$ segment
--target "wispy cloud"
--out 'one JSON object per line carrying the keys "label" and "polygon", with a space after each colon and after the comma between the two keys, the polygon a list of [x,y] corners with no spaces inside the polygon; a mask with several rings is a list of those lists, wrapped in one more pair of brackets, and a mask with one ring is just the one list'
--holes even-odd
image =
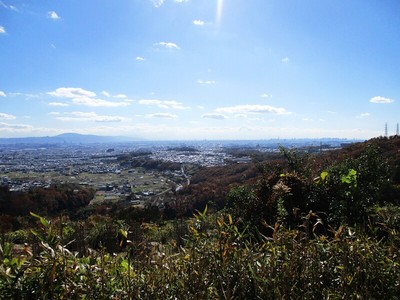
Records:
{"label": "wispy cloud", "polygon": [[269,113],[281,115],[288,114],[291,112],[287,112],[284,108],[279,108],[267,105],[237,105],[239,106],[224,107],[218,108],[217,107],[216,112],[223,113],[237,114],[244,113]]}
{"label": "wispy cloud", "polygon": [[2,26],[0,26],[0,34],[6,34],[6,31],[4,27]]}
{"label": "wispy cloud", "polygon": [[0,131],[14,131],[14,130],[18,131],[23,130],[23,131],[28,130],[30,130],[34,128],[30,125],[22,124],[9,124],[0,122]]}
{"label": "wispy cloud", "polygon": [[65,98],[70,98],[89,97],[95,97],[96,93],[80,88],[59,88],[52,92],[48,92],[47,94],[54,97]]}
{"label": "wispy cloud", "polygon": [[49,106],[58,107],[68,107],[69,105],[70,104],[59,102],[52,102],[48,103]]}
{"label": "wispy cloud", "polygon": [[247,115],[245,114],[235,114],[233,117],[236,119],[240,119],[247,118]]}
{"label": "wispy cloud", "polygon": [[281,62],[284,63],[288,63],[290,61],[289,58],[290,57],[286,57],[282,58]]}
{"label": "wispy cloud", "polygon": [[16,118],[14,115],[12,115],[5,113],[0,113],[0,120],[12,120]]}
{"label": "wispy cloud", "polygon": [[179,116],[173,114],[167,113],[153,113],[155,114],[151,114],[147,115],[147,117],[152,118],[156,118],[171,119],[175,119]]}
{"label": "wispy cloud", "polygon": [[22,93],[18,92],[9,92],[11,93],[7,93],[7,96],[11,97],[15,97],[23,95]]}
{"label": "wispy cloud", "polygon": [[138,61],[145,61],[145,58],[140,56],[137,56],[135,59]]}
{"label": "wispy cloud", "polygon": [[170,42],[157,42],[159,43],[155,43],[154,46],[159,47],[161,47],[172,50],[179,50],[180,48],[177,44]]}
{"label": "wispy cloud", "polygon": [[205,24],[205,22],[201,20],[193,20],[193,24],[197,26],[204,26]]}
{"label": "wispy cloud", "polygon": [[371,116],[371,114],[369,113],[362,113],[359,115],[355,117],[358,118],[363,118]]}
{"label": "wispy cloud", "polygon": [[122,94],[117,94],[112,96],[108,91],[102,91],[101,94],[106,97],[109,98],[111,97],[119,99],[127,99],[128,97],[127,95],[120,93]]}
{"label": "wispy cloud", "polygon": [[101,99],[95,98],[97,93],[79,88],[59,88],[52,92],[48,92],[47,94],[54,97],[63,98],[67,98],[71,99],[72,104],[78,105],[82,105],[92,107],[122,107],[130,105],[127,101],[119,102],[108,101]]}
{"label": "wispy cloud", "polygon": [[384,104],[393,103],[395,100],[388,98],[380,96],[376,96],[372,98],[371,98],[369,102],[373,103]]}
{"label": "wispy cloud", "polygon": [[76,98],[72,99],[72,103],[73,103],[77,105],[82,105],[92,107],[124,107],[129,105],[129,103],[124,101],[125,102],[113,102],[100,99],[91,98],[87,97],[79,97],[81,98]]}
{"label": "wispy cloud", "polygon": [[[166,1],[167,0],[150,0],[150,1],[153,5],[153,6],[157,8],[162,6]],[[173,0],[174,3],[180,3],[178,4],[189,2],[189,0]]]}
{"label": "wispy cloud", "polygon": [[103,91],[100,93],[106,97],[110,97],[111,96],[109,92],[105,91]]}
{"label": "wispy cloud", "polygon": [[120,116],[100,115],[99,115],[94,112],[73,112],[68,114],[65,116],[56,117],[57,120],[64,121],[74,121],[72,122],[81,121],[104,122],[121,122],[128,119]]}
{"label": "wispy cloud", "polygon": [[225,115],[217,113],[206,113],[201,116],[202,118],[206,118],[220,120],[226,119],[229,118]]}
{"label": "wispy cloud", "polygon": [[211,85],[216,84],[216,81],[212,80],[198,80],[197,82],[200,84]]}
{"label": "wispy cloud", "polygon": [[183,103],[172,100],[166,100],[148,99],[143,99],[138,101],[138,102],[140,105],[151,106],[155,106],[160,108],[169,109],[184,109],[188,108],[184,106]]}
{"label": "wispy cloud", "polygon": [[51,19],[56,20],[60,19],[59,15],[54,11],[50,11],[47,13],[47,17]]}
{"label": "wispy cloud", "polygon": [[0,1],[0,6],[7,9],[15,11],[19,11],[18,10],[15,6],[12,5],[8,5],[6,4],[2,1]]}
{"label": "wispy cloud", "polygon": [[6,96],[5,92],[1,91],[0,92],[0,97],[6,97]]}
{"label": "wispy cloud", "polygon": [[264,93],[259,96],[262,98],[268,98],[272,97],[272,96],[266,93]]}
{"label": "wispy cloud", "polygon": [[159,7],[163,5],[165,1],[166,0],[150,0],[155,7]]}

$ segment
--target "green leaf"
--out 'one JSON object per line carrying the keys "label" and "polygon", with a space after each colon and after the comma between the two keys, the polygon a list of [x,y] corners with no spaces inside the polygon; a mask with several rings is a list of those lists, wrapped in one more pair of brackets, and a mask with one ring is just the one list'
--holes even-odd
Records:
{"label": "green leaf", "polygon": [[44,218],[32,212],[30,212],[30,215],[37,218],[38,220],[39,218],[39,220],[44,227],[48,228],[50,227],[50,223]]}
{"label": "green leaf", "polygon": [[126,260],[122,260],[121,263],[121,267],[125,269],[126,270],[128,270],[129,266],[128,261]]}
{"label": "green leaf", "polygon": [[322,171],[324,172],[321,172],[320,176],[323,181],[324,181],[328,178],[326,177],[330,174],[326,171]]}
{"label": "green leaf", "polygon": [[127,231],[126,231],[122,229],[120,229],[120,231],[121,235],[127,239],[127,235],[128,235]]}
{"label": "green leaf", "polygon": [[231,215],[229,214],[228,213],[229,224],[232,225],[233,224],[233,220]]}
{"label": "green leaf", "polygon": [[204,210],[202,214],[202,215],[204,218],[206,214],[208,209],[208,205],[206,205]]}
{"label": "green leaf", "polygon": [[39,240],[44,241],[44,238],[37,232],[33,230],[31,230],[31,233],[39,239]]}

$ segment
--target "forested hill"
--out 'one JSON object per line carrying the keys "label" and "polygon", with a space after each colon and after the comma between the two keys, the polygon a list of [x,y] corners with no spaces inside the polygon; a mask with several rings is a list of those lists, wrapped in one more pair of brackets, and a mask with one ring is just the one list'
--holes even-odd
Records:
{"label": "forested hill", "polygon": [[381,137],[375,138],[362,142],[351,144],[349,146],[339,150],[331,151],[331,155],[332,154],[337,157],[346,157],[344,156],[354,157],[358,156],[366,147],[371,146],[375,146],[380,148],[382,155],[390,160],[390,161],[395,160],[400,158],[400,136],[392,136],[390,137]]}

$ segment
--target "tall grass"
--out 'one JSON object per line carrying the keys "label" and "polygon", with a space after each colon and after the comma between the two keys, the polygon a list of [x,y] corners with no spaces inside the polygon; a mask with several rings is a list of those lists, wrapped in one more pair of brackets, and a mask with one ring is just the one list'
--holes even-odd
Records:
{"label": "tall grass", "polygon": [[87,254],[72,252],[62,245],[52,224],[38,216],[43,231],[34,232],[37,249],[32,253],[33,244],[17,249],[16,245],[3,240],[0,249],[0,299],[7,299],[287,299],[396,299],[400,293],[400,257],[398,232],[387,227],[385,240],[380,240],[342,225],[329,236],[311,236],[301,229],[289,230],[276,223],[270,237],[252,235],[245,229],[240,231],[231,216],[226,214],[210,217],[204,212],[197,215],[188,225],[188,233],[184,240],[184,245],[180,246],[173,240],[166,244],[128,241],[129,232],[122,230],[120,245],[126,245],[121,253],[114,254],[101,250],[89,250]]}

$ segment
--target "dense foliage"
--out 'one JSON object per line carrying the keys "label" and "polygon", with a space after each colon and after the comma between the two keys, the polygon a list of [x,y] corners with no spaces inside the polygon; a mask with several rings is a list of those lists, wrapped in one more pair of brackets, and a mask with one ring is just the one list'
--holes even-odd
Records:
{"label": "dense foliage", "polygon": [[34,211],[43,215],[50,216],[65,213],[71,214],[77,211],[79,208],[87,206],[94,196],[94,190],[90,188],[82,188],[71,185],[53,185],[48,188],[31,188],[28,192],[20,191],[10,191],[8,186],[0,186],[0,210],[1,214],[0,219],[0,232],[8,231],[10,229],[19,229],[20,226],[19,221],[14,217],[22,217],[28,215],[30,211]]}
{"label": "dense foliage", "polygon": [[43,227],[41,232],[34,232],[36,238],[34,254],[30,246],[25,246],[17,252],[11,243],[3,242],[0,248],[0,288],[2,299],[202,299],[278,299],[282,298],[299,299],[357,299],[395,299],[400,293],[399,236],[392,228],[386,227],[387,239],[383,242],[347,227],[342,226],[332,233],[332,238],[311,236],[304,230],[288,230],[278,224],[273,227],[271,237],[254,237],[246,230],[240,231],[231,215],[222,215],[211,218],[202,213],[188,224],[189,229],[184,246],[177,248],[173,241],[167,244],[136,242],[129,241],[129,232],[121,228],[119,238],[124,251],[118,254],[111,254],[101,249],[97,251],[91,250],[84,255],[68,250],[68,246],[62,244],[55,233],[59,230],[42,217],[36,216]]}

